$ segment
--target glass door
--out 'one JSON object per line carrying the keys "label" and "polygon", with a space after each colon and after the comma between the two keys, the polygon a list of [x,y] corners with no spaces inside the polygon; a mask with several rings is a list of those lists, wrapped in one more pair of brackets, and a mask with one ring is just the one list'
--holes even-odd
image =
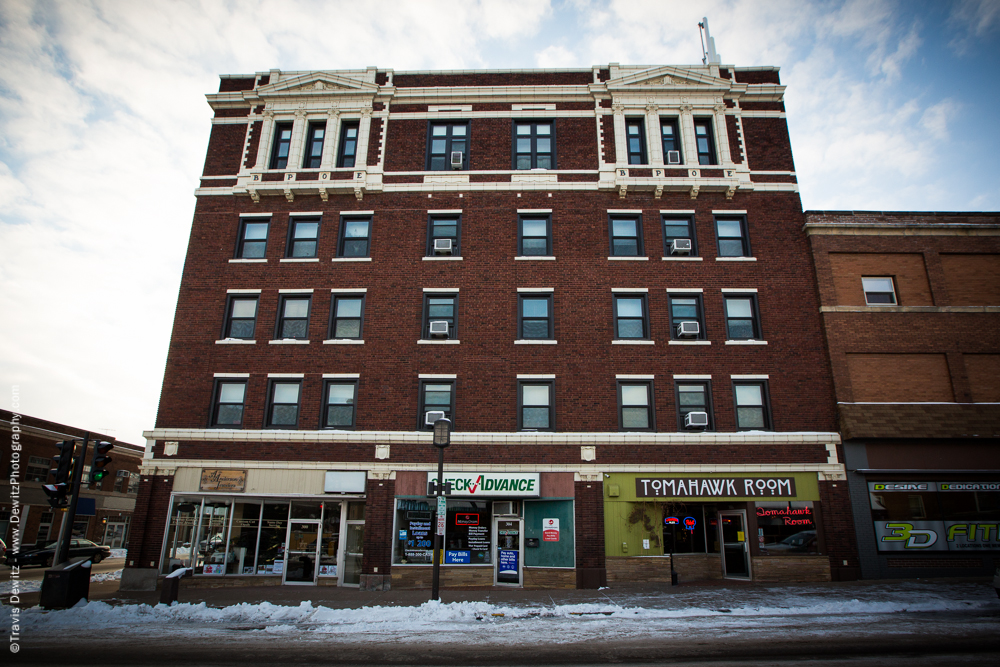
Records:
{"label": "glass door", "polygon": [[319,569],[319,576],[337,578],[340,571],[339,562],[341,539],[340,540],[342,517],[342,502],[324,502],[323,525],[321,539]]}
{"label": "glass door", "polygon": [[722,549],[723,576],[726,578],[751,579],[749,552],[749,545],[746,532],[746,510],[731,510],[729,511],[719,511],[718,516],[719,530],[721,535]]}
{"label": "glass door", "polygon": [[340,581],[341,585],[359,586],[362,569],[364,532],[365,506],[364,501],[352,501],[347,503],[343,568],[343,575]]}
{"label": "glass door", "polygon": [[109,546],[113,549],[121,549],[123,544],[125,530],[126,524],[122,522],[109,522],[106,527],[105,534],[101,543]]}
{"label": "glass door", "polygon": [[298,521],[292,520],[289,524],[287,542],[286,559],[283,567],[284,575],[284,583],[295,584],[315,584],[319,560],[319,541],[322,525],[320,521]]}
{"label": "glass door", "polygon": [[522,539],[521,520],[517,518],[494,518],[494,528],[496,549],[495,570],[495,581],[497,585],[522,586]]}

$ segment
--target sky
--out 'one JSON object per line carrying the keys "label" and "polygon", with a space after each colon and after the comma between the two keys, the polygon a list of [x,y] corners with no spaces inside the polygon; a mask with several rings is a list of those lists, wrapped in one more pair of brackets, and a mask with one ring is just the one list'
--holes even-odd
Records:
{"label": "sky", "polygon": [[0,0],[0,321],[0,407],[110,435],[138,445],[154,423],[183,262],[210,129],[211,111],[203,95],[217,91],[219,73],[352,68],[435,69],[587,68],[600,64],[700,64],[702,55],[698,23],[706,15],[723,65],[780,67],[803,207],[808,210],[1000,211],[1000,125],[996,117],[1000,102],[1000,0],[917,1],[802,1],[710,0],[696,3],[659,0],[399,0],[338,2],[222,0],[141,2]]}

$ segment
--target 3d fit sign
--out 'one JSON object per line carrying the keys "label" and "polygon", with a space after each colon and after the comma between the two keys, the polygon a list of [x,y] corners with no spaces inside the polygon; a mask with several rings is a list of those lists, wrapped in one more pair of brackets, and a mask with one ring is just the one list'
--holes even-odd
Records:
{"label": "3d fit sign", "polygon": [[[540,497],[540,478],[539,473],[449,473],[445,472],[443,482],[452,484],[452,497]],[[436,479],[436,473],[428,473],[428,482]]]}
{"label": "3d fit sign", "polygon": [[636,478],[636,497],[642,498],[669,497],[710,498],[760,497],[765,498],[779,497],[792,498],[796,497],[795,479],[791,477],[747,477],[745,478]]}

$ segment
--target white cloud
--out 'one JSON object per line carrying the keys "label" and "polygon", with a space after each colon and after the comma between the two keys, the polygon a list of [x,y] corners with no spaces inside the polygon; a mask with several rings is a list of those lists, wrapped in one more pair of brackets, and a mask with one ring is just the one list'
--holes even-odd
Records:
{"label": "white cloud", "polygon": [[536,65],[540,68],[566,68],[579,67],[580,62],[577,56],[568,49],[562,46],[553,45],[547,47],[535,55]]}

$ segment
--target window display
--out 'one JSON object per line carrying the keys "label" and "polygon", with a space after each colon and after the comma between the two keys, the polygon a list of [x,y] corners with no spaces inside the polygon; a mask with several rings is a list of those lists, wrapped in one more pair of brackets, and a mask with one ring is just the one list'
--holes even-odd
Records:
{"label": "window display", "polygon": [[[491,564],[492,501],[448,500],[444,544],[444,563],[451,565],[480,565]],[[425,500],[396,498],[396,528],[394,543],[393,563],[402,565],[413,564],[433,564],[434,533],[437,514],[433,503]]]}
{"label": "window display", "polygon": [[813,554],[818,554],[818,538],[812,501],[803,502],[756,502],[756,513],[760,551],[761,556],[771,556]]}

